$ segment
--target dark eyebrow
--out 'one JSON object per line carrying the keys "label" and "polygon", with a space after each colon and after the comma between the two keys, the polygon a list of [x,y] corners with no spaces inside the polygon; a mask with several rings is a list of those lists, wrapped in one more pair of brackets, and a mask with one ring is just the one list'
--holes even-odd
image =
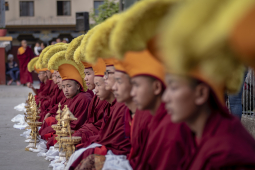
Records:
{"label": "dark eyebrow", "polygon": [[121,80],[121,78],[115,78],[116,81]]}

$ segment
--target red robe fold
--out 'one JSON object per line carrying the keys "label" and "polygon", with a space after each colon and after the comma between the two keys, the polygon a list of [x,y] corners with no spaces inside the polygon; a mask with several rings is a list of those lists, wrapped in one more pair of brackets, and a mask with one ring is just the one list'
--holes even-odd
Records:
{"label": "red robe fold", "polygon": [[[103,125],[98,135],[90,137],[85,143],[81,144],[78,146],[76,146],[80,148],[89,146],[92,143],[98,143],[103,145],[101,150],[97,148],[89,149],[84,152],[81,156],[77,158],[75,162],[71,165],[70,169],[74,169],[80,162],[81,160],[86,158],[88,155],[92,154],[95,150],[99,150],[98,151],[97,153],[102,152],[106,155],[107,150],[111,150],[114,154],[119,155],[127,155],[130,151],[131,146],[130,141],[130,137],[129,135],[128,137],[126,132],[129,131],[125,128],[130,128],[130,124],[125,123],[126,121],[130,122],[131,118],[130,112],[129,111],[125,104],[121,103],[117,103],[116,100],[110,106],[105,109]],[[130,116],[126,116],[127,113]]]}
{"label": "red robe fold", "polygon": [[[43,121],[45,116],[47,113],[51,113],[53,117],[54,116],[55,118],[56,111],[57,113],[59,102],[62,105],[66,98],[62,90],[58,89],[57,93],[51,98],[50,104],[47,108],[45,107],[44,109],[42,108],[40,115],[40,117],[39,121],[41,122]],[[44,107],[43,104],[41,107]]]}
{"label": "red robe fold", "polygon": [[149,135],[149,131],[148,126],[151,122],[152,117],[153,117],[149,111],[141,111],[137,110],[134,117],[132,122],[131,140],[131,146],[132,146],[129,157],[128,157],[130,164],[134,170],[139,163],[138,161],[142,158],[139,158],[143,155],[145,147],[147,143]]}
{"label": "red robe fold", "polygon": [[147,142],[144,151],[139,153],[139,160],[138,158],[136,164],[133,169],[145,170],[154,169],[160,170],[177,169],[180,165],[182,160],[185,153],[189,148],[187,144],[191,139],[191,135],[188,135],[190,131],[188,127],[184,123],[180,124],[175,124],[171,122],[171,119],[165,108],[165,104],[163,102],[158,109],[155,115],[151,120],[151,122],[148,126],[149,132]]}
{"label": "red robe fold", "polygon": [[20,80],[21,84],[25,84],[29,82],[32,83],[33,83],[32,74],[28,71],[27,66],[29,62],[34,56],[33,52],[30,47],[27,47],[25,52],[23,54],[19,55],[17,55],[17,57],[19,61],[20,76]]}
{"label": "red robe fold", "polygon": [[[199,144],[196,144],[196,139],[193,135],[193,140],[190,144],[190,152],[187,153],[183,160],[182,165],[179,169],[186,170],[199,170],[197,169],[210,170],[218,169],[225,170],[248,170],[255,169],[255,140],[247,131],[243,126],[239,120],[229,113],[227,108],[221,105],[217,98],[213,94],[211,98],[216,102],[212,108],[212,112],[205,126],[202,137],[199,141]],[[193,134],[190,130],[190,134],[194,135]]]}
{"label": "red robe fold", "polygon": [[100,129],[102,125],[103,121],[104,112],[104,108],[107,107],[108,103],[107,101],[101,101],[95,94],[91,102],[90,103],[88,110],[88,115],[87,119],[83,125],[72,135],[74,136],[78,136],[82,137],[82,141],[80,142],[85,142],[89,137],[94,135],[98,135]]}
{"label": "red robe fold", "polygon": [[50,94],[49,99],[45,101],[42,103],[41,104],[41,108],[40,106],[41,111],[44,111],[51,106],[56,104],[56,100],[57,96],[55,95],[59,95],[61,90],[59,90],[58,85],[53,83],[54,84],[53,88],[54,87],[51,93]]}
{"label": "red robe fold", "polygon": [[[37,106],[41,101],[41,105],[45,100],[49,99],[49,97],[52,91],[51,90],[51,89],[54,84],[52,80],[47,80],[45,84],[43,83],[40,84],[40,89],[37,90],[37,95],[36,100]],[[42,84],[42,88],[41,86]]]}

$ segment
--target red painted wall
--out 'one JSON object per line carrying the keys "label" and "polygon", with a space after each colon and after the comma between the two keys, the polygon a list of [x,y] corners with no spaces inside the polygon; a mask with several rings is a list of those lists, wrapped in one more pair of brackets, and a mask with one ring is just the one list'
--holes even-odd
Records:
{"label": "red painted wall", "polygon": [[5,48],[0,48],[0,84],[6,84],[6,77],[5,70],[6,72],[5,63]]}

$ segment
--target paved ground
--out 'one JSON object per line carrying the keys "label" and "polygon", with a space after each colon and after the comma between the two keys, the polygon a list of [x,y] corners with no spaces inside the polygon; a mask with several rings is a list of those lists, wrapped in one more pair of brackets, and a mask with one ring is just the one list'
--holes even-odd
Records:
{"label": "paved ground", "polygon": [[13,86],[0,86],[0,165],[1,165],[0,169],[3,170],[47,170],[48,168],[49,162],[45,160],[41,157],[37,157],[35,153],[25,151],[25,148],[28,144],[24,142],[25,138],[20,136],[21,133],[23,133],[23,130],[13,129],[13,122],[11,122],[11,119],[18,114],[24,114],[21,112],[19,112],[13,109],[15,106],[25,101],[29,92],[32,91],[26,87],[20,86],[21,87]]}
{"label": "paved ground", "polygon": [[[29,88],[21,86],[18,87],[14,85],[12,86],[0,86],[0,160],[1,170],[43,170],[48,169],[49,162],[45,160],[41,157],[37,157],[35,153],[25,151],[25,148],[28,144],[24,142],[25,138],[20,136],[21,133],[23,133],[23,130],[13,129],[13,122],[11,122],[11,119],[18,114],[22,114],[22,112],[19,112],[13,109],[15,106],[23,102],[27,99],[28,93],[32,91]],[[247,116],[243,116],[242,121],[245,126],[255,138],[255,119]]]}

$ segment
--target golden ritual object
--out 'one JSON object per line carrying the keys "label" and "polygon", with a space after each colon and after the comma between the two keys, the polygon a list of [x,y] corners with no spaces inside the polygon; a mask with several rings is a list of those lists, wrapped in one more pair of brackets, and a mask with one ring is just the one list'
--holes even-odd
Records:
{"label": "golden ritual object", "polygon": [[29,93],[28,100],[26,102],[27,105],[25,106],[26,110],[25,116],[25,120],[29,126],[30,127],[25,129],[31,129],[30,136],[28,137],[29,141],[29,145],[24,149],[27,151],[29,151],[29,147],[30,148],[36,149],[36,143],[40,142],[39,141],[38,134],[38,127],[42,125],[42,122],[38,122],[38,118],[39,120],[40,116],[38,116],[38,109],[35,101],[35,97],[31,94],[33,93]]}
{"label": "golden ritual object", "polygon": [[60,107],[62,106],[60,105],[59,104],[58,116],[57,114],[56,118],[58,121],[59,122],[55,125],[52,125],[52,128],[56,130],[57,138],[59,145],[59,160],[56,162],[61,162],[65,157],[67,161],[75,150],[75,145],[81,142],[81,137],[74,137],[70,136],[75,132],[72,130],[71,129],[70,122],[76,120],[77,120],[66,105],[64,107],[61,112]]}
{"label": "golden ritual object", "polygon": [[56,112],[57,114],[55,118],[56,118],[57,122],[58,123],[51,126],[56,132],[56,136],[58,137],[54,138],[58,141],[57,142],[54,146],[55,149],[58,149],[59,147],[59,141],[61,136],[62,135],[58,133],[61,129],[62,127],[60,121],[62,112],[63,112],[61,109],[61,104],[59,103],[58,107],[58,111]]}

